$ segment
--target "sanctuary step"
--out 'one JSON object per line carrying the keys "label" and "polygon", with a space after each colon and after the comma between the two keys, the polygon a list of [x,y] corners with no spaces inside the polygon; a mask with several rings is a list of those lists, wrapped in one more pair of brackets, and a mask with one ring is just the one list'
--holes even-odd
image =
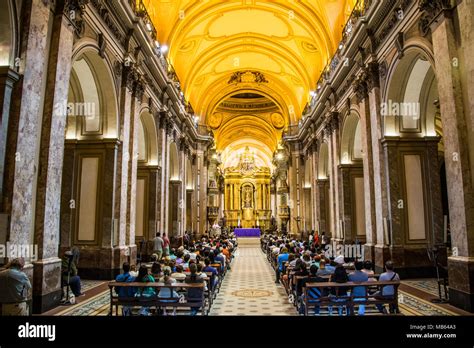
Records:
{"label": "sanctuary step", "polygon": [[260,247],[260,238],[254,237],[245,237],[241,238],[237,238],[239,247]]}

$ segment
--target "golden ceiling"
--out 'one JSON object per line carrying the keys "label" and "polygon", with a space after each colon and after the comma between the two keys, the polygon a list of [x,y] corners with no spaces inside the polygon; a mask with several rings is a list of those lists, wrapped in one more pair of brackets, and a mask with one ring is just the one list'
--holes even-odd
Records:
{"label": "golden ceiling", "polygon": [[[168,58],[175,69],[186,97],[203,123],[207,124],[218,121],[214,115],[222,103],[228,103],[230,97],[240,93],[253,93],[273,102],[284,120],[285,126],[297,123],[322,71],[334,53],[342,36],[342,30],[356,0],[289,0],[285,1],[235,0],[226,1],[212,0],[143,0],[158,31],[158,39],[161,44],[169,46]],[[282,131],[271,122],[272,116],[261,117],[255,110],[237,111],[234,118],[223,115],[219,126],[230,128],[235,135],[215,128],[217,146],[222,150],[232,143],[228,139],[238,137],[239,129],[250,139],[260,142],[262,146],[269,146],[269,152],[274,151]],[[231,128],[226,124],[226,119],[234,124]]]}

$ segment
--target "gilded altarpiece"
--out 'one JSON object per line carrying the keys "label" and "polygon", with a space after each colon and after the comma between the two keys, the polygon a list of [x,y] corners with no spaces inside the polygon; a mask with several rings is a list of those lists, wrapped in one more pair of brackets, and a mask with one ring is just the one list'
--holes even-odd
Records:
{"label": "gilded altarpiece", "polygon": [[228,226],[249,228],[255,227],[259,227],[263,230],[269,228],[271,219],[270,194],[271,173],[269,168],[256,166],[254,155],[247,150],[241,155],[237,166],[226,168],[224,172],[225,182],[224,186],[225,208],[225,212],[226,223]]}

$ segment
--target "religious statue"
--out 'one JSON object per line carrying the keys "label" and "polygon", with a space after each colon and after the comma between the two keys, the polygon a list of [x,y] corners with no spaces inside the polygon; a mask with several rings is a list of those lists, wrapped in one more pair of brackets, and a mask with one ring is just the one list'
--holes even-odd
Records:
{"label": "religious statue", "polygon": [[252,189],[250,186],[246,186],[245,188],[244,186],[243,199],[244,203],[243,208],[251,208],[252,206]]}

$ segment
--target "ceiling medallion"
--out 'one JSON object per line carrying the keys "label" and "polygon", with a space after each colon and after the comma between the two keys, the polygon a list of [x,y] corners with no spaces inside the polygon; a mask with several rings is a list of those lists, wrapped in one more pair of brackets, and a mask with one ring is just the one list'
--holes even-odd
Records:
{"label": "ceiling medallion", "polygon": [[237,83],[268,83],[268,81],[263,74],[257,71],[252,71],[248,70],[250,71],[240,71],[233,73],[229,81],[228,80],[228,84]]}
{"label": "ceiling medallion", "polygon": [[208,123],[211,128],[215,129],[219,128],[222,122],[223,116],[222,118],[222,114],[218,113],[214,113],[209,116],[209,120]]}
{"label": "ceiling medallion", "polygon": [[285,126],[285,122],[283,116],[279,113],[273,113],[271,116],[271,120],[274,127],[278,129],[280,129],[284,127]]}

